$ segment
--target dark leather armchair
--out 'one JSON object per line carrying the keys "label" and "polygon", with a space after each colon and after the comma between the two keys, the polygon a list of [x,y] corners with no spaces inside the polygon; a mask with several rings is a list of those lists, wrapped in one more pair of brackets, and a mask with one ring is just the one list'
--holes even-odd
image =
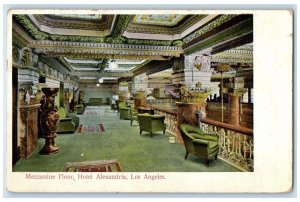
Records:
{"label": "dark leather armchair", "polygon": [[145,131],[150,133],[151,137],[153,136],[152,132],[163,131],[163,134],[165,134],[166,127],[164,123],[165,116],[157,115],[151,115],[147,113],[145,114],[139,114],[137,115],[140,129],[140,136],[142,133],[142,131]]}
{"label": "dark leather armchair", "polygon": [[217,157],[219,150],[219,143],[218,145],[219,138],[217,135],[209,134],[205,134],[200,128],[196,127],[186,124],[180,124],[180,129],[184,144],[186,151],[185,159],[187,159],[189,153],[206,160],[206,166],[209,166],[209,160],[213,159],[217,159]]}

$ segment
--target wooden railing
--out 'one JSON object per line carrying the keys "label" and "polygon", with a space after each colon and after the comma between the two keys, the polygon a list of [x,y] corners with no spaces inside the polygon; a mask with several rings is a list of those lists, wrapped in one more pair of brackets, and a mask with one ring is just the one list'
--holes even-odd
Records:
{"label": "wooden railing", "polygon": [[[243,103],[241,105],[240,103],[239,118],[239,125],[246,128],[252,129],[253,127],[253,104]],[[222,112],[221,102],[207,102],[206,105],[206,118],[211,120],[215,120],[216,121],[221,122]],[[231,117],[230,111],[230,107],[228,103],[223,103],[223,114],[224,116],[223,123],[230,123],[230,115]]]}

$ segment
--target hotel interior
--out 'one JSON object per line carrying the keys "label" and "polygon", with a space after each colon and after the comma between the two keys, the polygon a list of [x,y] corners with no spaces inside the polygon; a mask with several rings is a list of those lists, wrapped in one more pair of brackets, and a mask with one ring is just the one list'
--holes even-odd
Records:
{"label": "hotel interior", "polygon": [[254,172],[253,117],[253,15],[243,14],[169,14],[125,15],[100,13],[88,14],[13,14],[12,19],[12,138],[12,168],[14,172]]}

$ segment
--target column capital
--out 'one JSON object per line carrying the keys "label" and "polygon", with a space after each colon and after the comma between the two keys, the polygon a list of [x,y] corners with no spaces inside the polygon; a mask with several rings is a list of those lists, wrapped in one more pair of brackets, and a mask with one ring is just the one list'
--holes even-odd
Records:
{"label": "column capital", "polygon": [[243,95],[243,94],[247,92],[247,89],[245,88],[240,88],[238,89],[232,89],[228,90],[231,92],[227,93],[231,96],[239,96],[239,97]]}

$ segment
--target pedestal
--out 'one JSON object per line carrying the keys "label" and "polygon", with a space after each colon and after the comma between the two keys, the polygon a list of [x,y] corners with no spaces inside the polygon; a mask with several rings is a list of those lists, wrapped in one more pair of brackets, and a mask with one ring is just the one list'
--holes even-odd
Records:
{"label": "pedestal", "polygon": [[17,144],[19,148],[19,157],[22,158],[26,158],[30,156],[33,151],[37,148],[38,138],[38,110],[40,106],[40,104],[36,104],[32,105],[20,105],[18,109],[19,109],[18,114],[19,112],[18,125],[18,137]]}
{"label": "pedestal", "polygon": [[56,153],[60,150],[59,149],[55,143],[55,139],[57,135],[55,132],[57,128],[57,125],[59,120],[59,116],[57,111],[57,107],[56,107],[54,102],[55,98],[56,95],[59,90],[58,88],[43,88],[42,90],[46,97],[45,101],[41,107],[42,111],[41,118],[41,128],[43,133],[43,137],[45,140],[45,144],[41,151],[40,150],[40,154],[47,155]]}

